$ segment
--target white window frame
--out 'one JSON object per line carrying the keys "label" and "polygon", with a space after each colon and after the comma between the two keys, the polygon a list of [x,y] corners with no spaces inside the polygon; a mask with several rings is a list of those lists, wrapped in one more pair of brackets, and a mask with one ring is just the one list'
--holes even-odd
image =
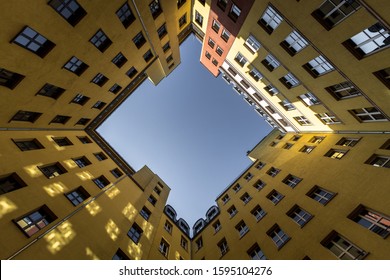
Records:
{"label": "white window frame", "polygon": [[320,76],[330,72],[334,70],[334,67],[321,55],[317,57],[308,62],[308,64],[310,67],[311,72],[315,71],[319,74],[317,75]]}
{"label": "white window frame", "polygon": [[261,23],[265,25],[266,26],[272,28],[272,30],[275,30],[280,24],[283,20],[282,18],[272,7],[268,6],[266,10],[264,12],[261,18],[264,22]]}
{"label": "white window frame", "polygon": [[252,35],[249,35],[245,42],[245,45],[251,50],[255,53],[257,53],[261,46],[260,42]]}
{"label": "white window frame", "polygon": [[285,39],[285,41],[288,45],[288,48],[292,49],[297,53],[309,45],[309,44],[297,31],[293,30]]}

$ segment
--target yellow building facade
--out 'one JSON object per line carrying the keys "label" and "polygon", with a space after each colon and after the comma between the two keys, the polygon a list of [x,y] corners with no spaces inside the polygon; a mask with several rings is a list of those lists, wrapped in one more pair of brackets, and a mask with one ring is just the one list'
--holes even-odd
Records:
{"label": "yellow building facade", "polygon": [[[0,52],[0,128],[0,259],[185,259],[389,259],[390,212],[388,183],[390,159],[389,13],[389,4],[385,0],[365,1],[324,0],[306,1],[254,1],[219,70],[222,77],[275,129],[248,154],[254,163],[216,198],[216,203],[191,228],[167,201],[170,189],[161,178],[146,166],[136,172],[95,130],[146,79],[157,85],[180,64],[180,44],[192,33],[204,44],[208,44],[207,23],[217,21],[221,12],[234,21],[241,15],[240,7],[231,0],[75,1],[39,1],[1,2]],[[228,39],[230,22],[222,34]]]}

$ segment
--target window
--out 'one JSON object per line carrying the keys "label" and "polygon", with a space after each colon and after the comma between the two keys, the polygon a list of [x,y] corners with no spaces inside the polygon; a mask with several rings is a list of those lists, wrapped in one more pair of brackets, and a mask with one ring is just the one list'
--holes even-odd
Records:
{"label": "window", "polygon": [[270,54],[269,53],[263,61],[262,59],[262,64],[270,71],[272,72],[275,68],[279,67],[280,65],[279,61]]}
{"label": "window", "polygon": [[223,204],[226,204],[230,199],[229,195],[227,193],[226,195],[222,197],[222,200]]}
{"label": "window", "polygon": [[76,189],[70,192],[65,194],[65,195],[74,206],[76,206],[78,205],[87,199],[91,195],[81,186]]}
{"label": "window", "polygon": [[224,52],[222,48],[218,46],[217,45],[216,52],[219,56],[222,56],[223,52]]}
{"label": "window", "polygon": [[258,179],[254,185],[252,186],[259,191],[265,187],[266,185],[267,184],[263,181],[259,179],[259,181]]}
{"label": "window", "polygon": [[272,167],[271,167],[266,173],[272,177],[274,177],[282,170]]}
{"label": "window", "polygon": [[154,0],[149,4],[149,8],[151,12],[153,18],[156,19],[162,12],[161,6],[159,0]]}
{"label": "window", "polygon": [[169,249],[169,245],[163,238],[160,243],[159,250],[166,258],[168,257]]}
{"label": "window", "polygon": [[309,213],[297,205],[293,206],[286,214],[291,218],[301,227],[303,227],[313,216]]}
{"label": "window", "polygon": [[302,178],[297,177],[293,175],[289,174],[282,182],[292,188],[295,188],[302,180]]}
{"label": "window", "polygon": [[38,166],[38,169],[49,179],[56,177],[67,172],[65,168],[59,163],[58,162],[56,163],[40,166]]}
{"label": "window", "polygon": [[300,82],[293,74],[289,73],[279,79],[288,89],[290,89],[299,85],[300,83]]}
{"label": "window", "polygon": [[281,102],[278,103],[287,111],[295,110],[296,108],[291,102],[290,100],[286,99],[285,99]]}
{"label": "window", "polygon": [[142,31],[140,32],[132,39],[136,47],[139,49],[146,43],[146,40],[142,32]]}
{"label": "window", "polygon": [[341,150],[331,149],[323,156],[329,157],[333,159],[340,159],[345,156],[348,151],[349,150]]}
{"label": "window", "polygon": [[303,136],[299,135],[295,135],[289,140],[293,141],[297,141]]}
{"label": "window", "polygon": [[280,45],[292,56],[299,52],[307,46],[308,46],[308,42],[296,31],[295,30],[290,33]]}
{"label": "window", "polygon": [[[115,64],[118,68],[121,68],[127,61],[127,59],[120,51],[112,60],[111,62]],[[142,36],[142,33],[141,34]]]}
{"label": "window", "polygon": [[333,66],[324,58],[320,55],[307,63],[308,64],[303,65],[304,68],[315,78],[323,75],[334,70]]}
{"label": "window", "polygon": [[242,220],[235,226],[237,227],[235,227],[239,234],[239,236],[240,238],[244,236],[249,230],[249,229],[243,220]]}
{"label": "window", "polygon": [[299,151],[303,153],[307,153],[308,154],[312,152],[315,148],[317,146],[312,146],[304,145]]}
{"label": "window", "polygon": [[156,198],[151,195],[148,197],[148,200],[154,207],[157,202]]}
{"label": "window", "polygon": [[219,22],[214,19],[212,23],[212,29],[217,33],[219,32],[221,25]]}
{"label": "window", "polygon": [[116,168],[110,171],[115,178],[119,178],[119,177],[123,176],[123,172],[118,168]]}
{"label": "window", "polygon": [[99,73],[90,81],[93,83],[101,87],[108,81],[108,78],[102,74],[100,73]]}
{"label": "window", "polygon": [[208,44],[211,48],[214,48],[215,44],[214,40],[213,40],[210,38],[209,37]]}
{"label": "window", "polygon": [[221,256],[224,256],[229,250],[229,248],[227,242],[225,238],[224,238],[216,245],[219,247],[221,254]]}
{"label": "window", "polygon": [[250,76],[256,81],[258,81],[262,79],[263,77],[263,76],[256,68],[252,68],[249,73]]}
{"label": "window", "polygon": [[183,249],[187,251],[188,247],[188,243],[187,239],[185,239],[182,235],[181,238],[180,244]]}
{"label": "window", "polygon": [[263,27],[265,31],[269,34],[271,34],[279,25],[283,20],[281,16],[272,8],[269,5],[260,19],[259,18],[258,24],[262,27]]}
{"label": "window", "polygon": [[102,52],[104,52],[112,43],[112,42],[107,36],[100,28],[93,36],[89,41],[98,49]]}
{"label": "window", "polygon": [[350,110],[349,112],[356,118],[361,122],[368,122],[383,121],[387,121],[387,119],[377,108],[373,107],[369,107],[365,108],[362,108]]}
{"label": "window", "polygon": [[219,220],[218,220],[214,223],[212,224],[214,225],[212,225],[214,229],[214,232],[217,233],[222,227],[222,226]]}
{"label": "window", "polygon": [[77,125],[85,125],[91,120],[88,118],[81,118],[74,124]]}
{"label": "window", "polygon": [[273,241],[279,250],[281,248],[290,240],[290,238],[276,223],[269,231],[268,229],[267,235],[272,238]]}
{"label": "window", "polygon": [[380,148],[381,149],[383,149],[390,150],[390,139],[386,141]]}
{"label": "window", "polygon": [[130,259],[119,247],[118,249],[112,258],[112,260],[130,260]]}
{"label": "window", "polygon": [[244,46],[248,48],[248,49],[251,53],[255,53],[260,49],[261,45],[257,39],[252,35],[248,35],[250,36],[246,39]]}
{"label": "window", "polygon": [[228,41],[231,35],[226,29],[223,29],[222,34],[221,32],[221,37],[225,42],[229,42]]}
{"label": "window", "polygon": [[248,256],[249,254],[250,259],[255,260],[267,260],[267,258],[266,257],[257,243],[255,243],[247,252]]}
{"label": "window", "polygon": [[187,14],[184,14],[183,16],[179,18],[179,26],[180,28],[184,26],[187,22]]}
{"label": "window", "polygon": [[46,56],[51,50],[53,47],[54,49],[55,44],[37,32],[31,28],[27,26],[14,38],[12,42],[36,54],[42,58]]}
{"label": "window", "polygon": [[159,28],[158,28],[157,32],[160,39],[161,39],[166,35],[168,34],[165,23]]}
{"label": "window", "polygon": [[92,107],[93,108],[101,110],[106,104],[106,103],[101,101],[97,101]]}
{"label": "window", "polygon": [[231,219],[232,218],[238,213],[238,211],[235,207],[234,205],[228,209],[227,211],[229,214]]}
{"label": "window", "polygon": [[173,63],[169,65],[168,68],[168,69],[172,69],[173,68],[175,64]]}
{"label": "window", "polygon": [[164,53],[168,51],[170,48],[171,50],[170,42],[167,42],[163,47],[163,49]]}
{"label": "window", "polygon": [[285,196],[275,190],[272,190],[267,196],[268,199],[275,205],[277,205],[284,197]]}
{"label": "window", "polygon": [[172,228],[173,228],[171,223],[170,223],[167,221],[166,220],[164,227],[164,228],[168,233],[172,234]]}
{"label": "window", "polygon": [[53,141],[59,146],[70,146],[74,144],[66,137],[52,137]]}
{"label": "window", "polygon": [[199,12],[195,10],[195,21],[201,28],[203,24],[203,17]]}
{"label": "window", "polygon": [[324,247],[330,250],[338,259],[343,260],[357,260],[364,259],[368,252],[366,252],[355,245],[345,238],[334,231],[332,231],[321,243]]}
{"label": "window", "polygon": [[25,76],[22,75],[14,72],[12,72],[3,68],[0,68],[0,85],[6,87],[10,89],[14,89],[24,78]]}
{"label": "window", "polygon": [[247,173],[244,178],[247,182],[248,181],[252,179],[253,177],[254,176],[250,173]]}
{"label": "window", "polygon": [[389,88],[390,88],[390,67],[388,68],[387,68],[377,71],[373,73],[381,82]]}
{"label": "window", "polygon": [[73,56],[63,67],[64,68],[73,73],[74,73],[79,76],[86,70],[89,66],[82,61],[77,58],[78,57]]}
{"label": "window", "polygon": [[359,59],[361,59],[370,54],[378,51],[389,46],[390,44],[390,35],[388,30],[380,23],[377,23],[357,34],[352,37],[342,44],[348,49]]}
{"label": "window", "polygon": [[236,184],[233,188],[233,189],[235,192],[236,194],[241,188],[240,184]]}
{"label": "window", "polygon": [[260,162],[254,167],[259,170],[263,168],[266,164],[264,162]]}
{"label": "window", "polygon": [[157,195],[160,195],[161,193],[161,189],[159,187],[155,186],[153,190]]}
{"label": "window", "polygon": [[116,14],[119,19],[125,28],[128,28],[135,20],[136,19],[128,4],[129,3],[126,3],[120,7],[116,12]]}
{"label": "window", "polygon": [[304,126],[311,125],[311,122],[304,116],[295,116],[297,117],[293,117],[299,124]]}
{"label": "window", "polygon": [[143,57],[145,61],[145,62],[149,62],[154,56],[152,52],[150,51],[152,50],[148,50],[143,56]]}
{"label": "window", "polygon": [[14,191],[27,186],[27,184],[15,173],[11,173],[13,174],[9,174],[0,176],[0,195]]}
{"label": "window", "polygon": [[130,238],[135,244],[139,244],[138,243],[142,235],[143,231],[135,222],[130,229],[127,234]]}
{"label": "window", "polygon": [[376,211],[367,208],[362,205],[360,205],[347,217],[362,226],[384,238],[386,238],[390,233],[390,218]]}
{"label": "window", "polygon": [[51,0],[48,4],[58,13],[70,24],[75,27],[81,19],[87,14],[85,10],[79,5],[77,1],[73,0]]}
{"label": "window", "polygon": [[372,165],[376,167],[381,167],[390,168],[390,156],[380,155],[376,155],[374,154],[371,158],[364,163]]}
{"label": "window", "polygon": [[69,121],[71,117],[69,116],[58,115],[54,117],[50,122],[50,123],[54,123],[65,124]]}
{"label": "window", "polygon": [[119,92],[122,88],[121,86],[115,83],[109,90],[111,92],[115,94]]}
{"label": "window", "polygon": [[347,81],[325,88],[336,100],[340,100],[358,96],[362,95],[361,94],[361,92],[355,88],[353,84]]}
{"label": "window", "polygon": [[316,136],[312,137],[309,141],[311,143],[313,143],[318,144],[322,142],[325,138],[324,136]]}
{"label": "window", "polygon": [[335,193],[333,193],[318,186],[314,186],[306,195],[324,205],[326,205],[335,195]]}
{"label": "window", "polygon": [[187,1],[185,0],[177,0],[177,7],[178,9],[183,6],[183,4]]}
{"label": "window", "polygon": [[207,50],[205,53],[205,57],[209,60],[211,59],[211,55]]}
{"label": "window", "polygon": [[83,145],[84,144],[92,143],[92,141],[86,136],[77,136],[77,137]]}
{"label": "window", "polygon": [[44,148],[42,144],[36,139],[35,138],[33,139],[12,139],[13,141],[18,147],[21,151],[26,151],[33,150],[42,149]]}
{"label": "window", "polygon": [[75,103],[83,106],[90,98],[81,94],[77,94],[72,100],[71,103]]}
{"label": "window", "polygon": [[340,139],[336,144],[336,145],[345,146],[353,147],[359,142],[361,138],[348,138],[344,137]]}
{"label": "window", "polygon": [[218,0],[217,3],[218,7],[221,8],[224,12],[227,6],[227,0]]}
{"label": "window", "polygon": [[251,212],[251,213],[255,218],[257,222],[261,220],[266,214],[266,213],[259,205],[255,205],[257,206],[253,208]]}
{"label": "window", "polygon": [[145,207],[143,207],[140,212],[140,215],[147,221],[149,220],[151,213],[149,209]]}
{"label": "window", "polygon": [[133,78],[138,72],[136,68],[135,67],[131,67],[126,73],[127,76],[131,78]]}
{"label": "window", "polygon": [[316,105],[321,103],[317,97],[313,94],[311,92],[307,92],[307,93],[300,95],[299,97],[305,104],[305,105],[309,106]]}
{"label": "window", "polygon": [[204,7],[205,5],[206,0],[198,0],[198,2],[202,4]]}
{"label": "window", "polygon": [[111,183],[106,178],[104,175],[101,175],[100,177],[93,179],[93,182],[101,189],[102,189]]}
{"label": "window", "polygon": [[242,67],[247,63],[247,59],[240,53],[237,53],[236,58],[235,56],[235,61]]}
{"label": "window", "polygon": [[45,205],[44,205],[39,208],[19,218],[13,220],[20,229],[29,237],[30,237],[37,232],[55,220],[58,217]]}
{"label": "window", "polygon": [[245,194],[240,197],[240,198],[244,203],[245,204],[246,204],[253,198],[247,193],[248,192],[244,193]]}
{"label": "window", "polygon": [[199,237],[195,242],[197,246],[197,250],[200,250],[203,246],[203,241],[202,237]]}
{"label": "window", "polygon": [[91,163],[84,155],[83,157],[75,158],[73,160],[77,165],[77,166],[81,168],[87,166],[91,164]]}
{"label": "window", "polygon": [[168,63],[173,60],[173,56],[171,55],[169,55],[166,59],[167,64]]}
{"label": "window", "polygon": [[232,4],[229,14],[229,16],[235,23],[239,17],[241,13],[241,9],[237,6],[234,4]]}

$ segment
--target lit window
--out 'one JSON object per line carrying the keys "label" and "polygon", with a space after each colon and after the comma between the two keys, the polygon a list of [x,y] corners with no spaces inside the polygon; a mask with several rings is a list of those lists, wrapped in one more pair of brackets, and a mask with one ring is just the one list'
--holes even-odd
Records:
{"label": "lit window", "polygon": [[45,204],[38,209],[34,211],[24,215],[25,216],[15,219],[14,220],[14,221],[21,230],[29,237],[30,237],[37,232],[55,220],[57,217]]}
{"label": "lit window", "polygon": [[367,208],[360,204],[348,217],[360,225],[375,233],[384,238],[386,238],[390,233],[390,218],[384,215],[373,210]]}
{"label": "lit window", "polygon": [[368,253],[358,247],[342,236],[337,233],[334,231],[324,239],[321,244],[332,252],[338,259],[343,260],[357,260],[364,259],[367,254]]}

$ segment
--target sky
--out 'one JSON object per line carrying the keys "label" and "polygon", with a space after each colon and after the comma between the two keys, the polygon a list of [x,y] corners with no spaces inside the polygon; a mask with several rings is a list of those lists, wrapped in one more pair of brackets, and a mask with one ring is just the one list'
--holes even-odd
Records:
{"label": "sky", "polygon": [[199,62],[201,43],[192,35],[180,46],[181,62],[172,73],[155,86],[147,79],[97,130],[136,171],[146,165],[164,181],[171,189],[167,203],[174,207],[177,212],[177,217],[185,219],[191,227],[200,218],[205,218],[206,211],[214,204],[218,195],[227,187],[252,163],[246,155],[261,139],[271,131],[271,127],[220,76],[216,78]]}

